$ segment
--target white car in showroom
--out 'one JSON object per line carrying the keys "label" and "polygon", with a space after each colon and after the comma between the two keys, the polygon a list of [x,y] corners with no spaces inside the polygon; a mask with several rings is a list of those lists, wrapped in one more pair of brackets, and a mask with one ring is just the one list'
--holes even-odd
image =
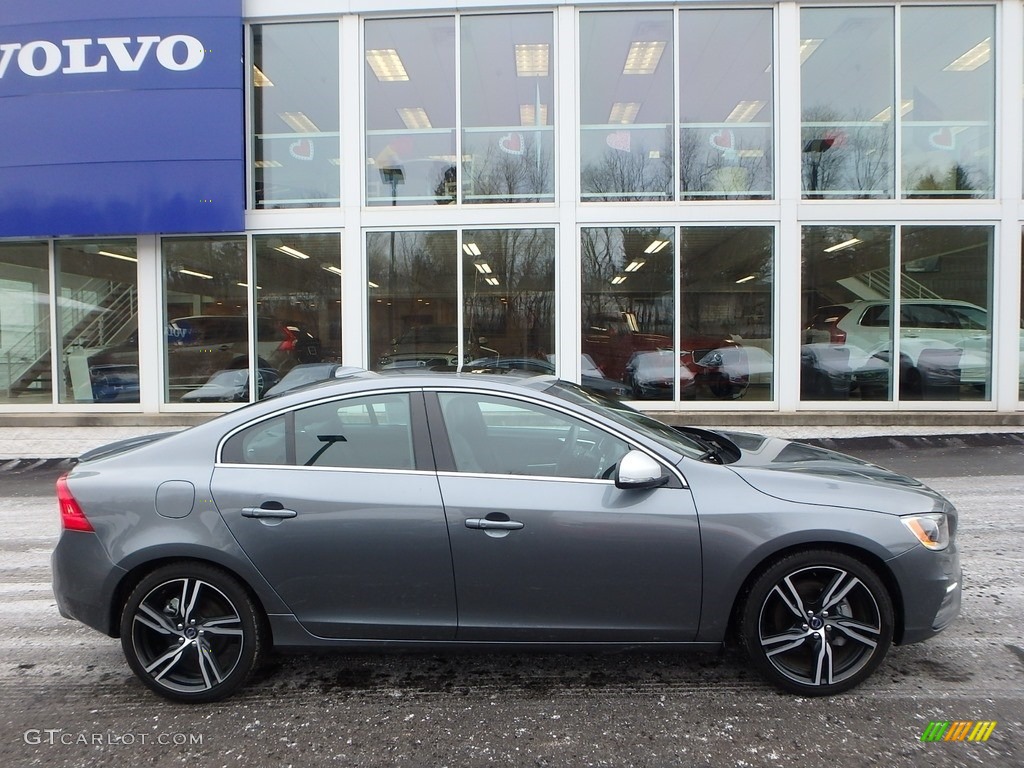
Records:
{"label": "white car in showroom", "polygon": [[[900,389],[903,396],[933,396],[951,393],[964,384],[984,389],[990,380],[991,366],[991,334],[988,312],[983,308],[965,301],[942,299],[905,299],[900,301]],[[845,348],[848,352],[852,388],[859,388],[865,397],[883,395],[889,384],[889,362],[892,357],[892,302],[881,300],[860,300],[819,307],[804,330],[804,349],[826,346]],[[1019,357],[1020,377],[1024,382],[1024,353]]]}

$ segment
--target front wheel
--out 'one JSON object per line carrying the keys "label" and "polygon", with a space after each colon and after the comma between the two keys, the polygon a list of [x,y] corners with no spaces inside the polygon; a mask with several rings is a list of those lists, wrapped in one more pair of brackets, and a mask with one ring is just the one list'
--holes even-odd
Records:
{"label": "front wheel", "polygon": [[740,621],[741,640],[754,664],[769,681],[786,690],[806,696],[830,695],[850,689],[869,677],[883,660],[892,642],[894,614],[891,598],[878,576],[862,562],[839,552],[820,550],[799,553],[782,558],[756,579],[743,606]]}
{"label": "front wheel", "polygon": [[122,646],[129,665],[142,682],[158,694],[179,702],[209,702],[224,699],[240,688],[260,661],[266,641],[261,615],[253,600],[237,580],[218,568],[200,563],[173,563],[156,570],[141,580],[129,596],[123,608],[120,625]]}

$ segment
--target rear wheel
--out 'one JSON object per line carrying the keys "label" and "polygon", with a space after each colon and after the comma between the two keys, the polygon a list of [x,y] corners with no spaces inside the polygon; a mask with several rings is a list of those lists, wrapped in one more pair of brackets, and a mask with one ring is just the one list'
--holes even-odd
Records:
{"label": "rear wheel", "polygon": [[781,688],[807,696],[831,695],[852,688],[871,675],[883,660],[892,642],[894,615],[891,598],[878,576],[862,562],[844,554],[826,549],[799,553],[782,558],[756,579],[744,603],[740,623],[741,640],[755,665],[766,678]]}
{"label": "rear wheel", "polygon": [[260,661],[267,640],[260,612],[249,595],[236,579],[218,568],[200,563],[181,562],[161,567],[144,578],[131,593],[122,611],[120,630],[123,650],[130,667],[143,683],[160,695],[181,702],[210,702],[228,697],[240,688]]}

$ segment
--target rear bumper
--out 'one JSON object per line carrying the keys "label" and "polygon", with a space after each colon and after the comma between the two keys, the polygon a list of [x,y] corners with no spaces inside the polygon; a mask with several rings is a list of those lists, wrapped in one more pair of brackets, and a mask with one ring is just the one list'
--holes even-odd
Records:
{"label": "rear bumper", "polygon": [[945,550],[936,552],[919,545],[888,562],[899,584],[903,606],[903,631],[896,641],[902,645],[923,641],[939,633],[951,624],[959,614],[962,590],[962,573],[957,546],[953,544]]}
{"label": "rear bumper", "polygon": [[111,563],[96,534],[84,532],[64,530],[51,557],[53,591],[59,612],[63,617],[76,620],[105,634],[116,636],[119,629],[111,607],[117,585],[127,572]]}

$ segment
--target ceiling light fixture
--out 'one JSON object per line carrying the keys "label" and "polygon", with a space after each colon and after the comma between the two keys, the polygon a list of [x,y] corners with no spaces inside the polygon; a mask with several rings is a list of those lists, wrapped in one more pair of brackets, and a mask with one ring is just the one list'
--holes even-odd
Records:
{"label": "ceiling light fixture", "polygon": [[630,262],[625,268],[624,272],[635,272],[637,271],[646,264],[646,260],[642,259],[637,259]]}
{"label": "ceiling light fixture", "polygon": [[755,116],[766,106],[767,101],[763,100],[747,100],[738,102],[729,115],[725,118],[725,122],[730,123],[744,123],[752,121]]}
{"label": "ceiling light fixture", "polygon": [[659,252],[669,245],[669,241],[656,239],[643,251],[648,254],[653,254]]}
{"label": "ceiling light fixture", "polygon": [[520,113],[520,125],[525,126],[548,125],[548,106],[545,104],[536,105],[532,104],[522,104],[519,109]]}
{"label": "ceiling light fixture", "polygon": [[273,87],[274,83],[262,72],[258,66],[253,65],[253,87]]}
{"label": "ceiling light fixture", "polygon": [[612,105],[608,120],[608,124],[632,124],[634,121],[642,104],[635,102],[624,103],[617,102]]}
{"label": "ceiling light fixture", "polygon": [[480,256],[481,252],[479,248],[476,243],[472,242],[468,243],[464,243],[462,247],[464,251],[467,255],[476,256]]}
{"label": "ceiling light fixture", "polygon": [[180,274],[188,275],[204,279],[213,279],[212,275],[192,270],[185,268],[181,268],[177,270]]}
{"label": "ceiling light fixture", "polygon": [[544,43],[540,44],[515,44],[515,58],[517,77],[546,77],[549,73],[549,44]]}
{"label": "ceiling light fixture", "polygon": [[286,245],[276,246],[275,250],[293,257],[293,258],[305,260],[310,258],[308,255],[298,250]]}
{"label": "ceiling light fixture", "polygon": [[854,237],[825,249],[824,252],[831,253],[852,247],[857,244],[862,243],[861,239]]}
{"label": "ceiling light fixture", "polygon": [[385,82],[406,81],[410,79],[397,50],[393,49],[372,49],[366,51],[366,60],[379,81]]}
{"label": "ceiling light fixture", "polygon": [[484,279],[486,283],[492,286],[496,286],[499,285],[499,279],[495,277],[488,277]]}
{"label": "ceiling light fixture", "polygon": [[822,43],[824,39],[811,38],[806,39],[801,39],[800,44],[800,61],[801,65],[806,62],[809,57],[813,54]]}
{"label": "ceiling light fixture", "polygon": [[474,262],[474,266],[480,274],[491,274],[493,270],[487,262],[483,260],[478,260]]}
{"label": "ceiling light fixture", "polygon": [[986,38],[943,68],[943,71],[973,71],[989,61],[991,57],[991,37]]}
{"label": "ceiling light fixture", "polygon": [[424,129],[428,129],[432,127],[430,120],[424,108],[420,107],[403,107],[396,110],[406,127],[411,130]]}
{"label": "ceiling light fixture", "polygon": [[319,133],[320,129],[307,115],[301,112],[287,112],[279,113],[279,117],[290,127],[296,132],[301,133]]}
{"label": "ceiling light fixture", "polygon": [[655,72],[667,44],[665,41],[651,41],[643,42],[635,41],[631,43],[622,74],[627,75],[649,75]]}
{"label": "ceiling light fixture", "polygon": [[611,284],[616,285],[622,284],[629,277],[626,275],[617,275],[611,279]]}
{"label": "ceiling light fixture", "polygon": [[108,251],[100,250],[97,254],[107,256],[113,258],[127,261],[137,263],[138,259],[132,256],[120,254]]}
{"label": "ceiling light fixture", "polygon": [[[888,106],[870,119],[873,122],[889,122],[892,118],[892,107]],[[914,99],[905,99],[901,101],[901,108],[900,113],[901,117],[905,117],[908,113],[912,111],[914,107]]]}
{"label": "ceiling light fixture", "polygon": [[739,279],[735,281],[736,284],[740,284],[748,282],[752,280],[756,279],[756,275],[749,275]]}
{"label": "ceiling light fixture", "polygon": [[326,264],[322,264],[321,267],[324,271],[327,271],[339,275],[339,276],[343,274],[341,269],[333,265]]}

